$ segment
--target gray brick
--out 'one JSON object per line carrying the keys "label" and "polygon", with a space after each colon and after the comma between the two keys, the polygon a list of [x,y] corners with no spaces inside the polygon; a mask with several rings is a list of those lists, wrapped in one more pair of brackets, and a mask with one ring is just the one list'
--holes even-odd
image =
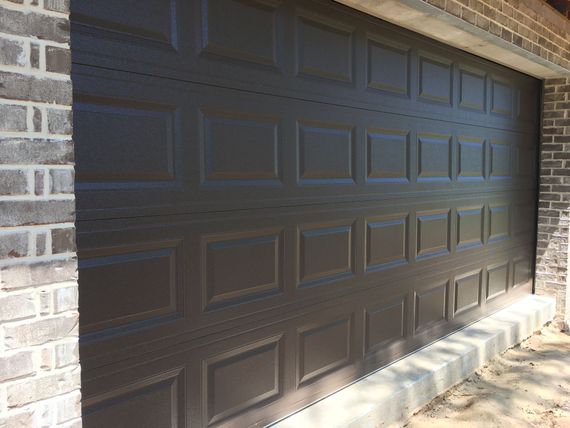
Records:
{"label": "gray brick", "polygon": [[32,68],[34,68],[39,69],[40,65],[40,46],[36,43],[31,42],[30,53],[30,64]]}
{"label": "gray brick", "polygon": [[36,201],[0,201],[0,216],[4,226],[36,225],[69,222],[73,222],[75,218],[75,208],[73,200],[50,201],[38,200]]}
{"label": "gray brick", "polygon": [[0,358],[0,382],[32,374],[34,371],[32,356],[32,352],[28,351],[26,352],[20,352],[7,357]]}
{"label": "gray brick", "polygon": [[69,0],[44,0],[44,5],[45,9],[53,11],[65,13],[69,12],[69,8],[70,4]]}
{"label": "gray brick", "polygon": [[36,312],[36,309],[34,301],[34,297],[32,293],[26,293],[22,294],[9,294],[4,297],[0,298],[0,320],[5,321],[9,321],[27,318],[35,316]]}
{"label": "gray brick", "polygon": [[61,105],[71,105],[72,98],[71,81],[67,81],[42,78],[6,72],[0,72],[0,98],[5,98],[15,100],[26,100],[60,104]]}
{"label": "gray brick", "polygon": [[73,142],[66,140],[23,139],[0,139],[0,163],[17,164],[23,163],[44,164],[70,164],[74,162]]}
{"label": "gray brick", "polygon": [[[27,193],[27,179],[26,175],[24,171],[16,170],[0,170],[0,195],[22,195]],[[2,211],[0,208],[0,214]],[[4,226],[8,226],[5,223]]]}
{"label": "gray brick", "polygon": [[72,372],[66,371],[64,372],[31,379],[27,382],[14,384],[7,387],[7,399],[9,408],[22,406],[29,403],[38,401],[67,393],[79,388],[80,382],[78,371]]}
{"label": "gray brick", "polygon": [[44,177],[45,175],[44,170],[36,170],[34,173],[34,194],[38,196],[43,195],[44,193]]}
{"label": "gray brick", "polygon": [[26,56],[24,50],[24,43],[20,41],[10,40],[4,38],[0,38],[0,64],[6,65],[17,66],[26,66]]}
{"label": "gray brick", "polygon": [[75,228],[66,228],[64,229],[52,229],[52,253],[57,254],[67,252],[72,252],[76,251],[75,240]]}
{"label": "gray brick", "polygon": [[0,20],[0,32],[28,37],[32,36],[42,40],[50,40],[58,42],[69,42],[69,21],[64,18],[57,18],[52,16],[36,13],[23,13],[19,11],[8,9],[0,6],[0,16],[3,16]]}
{"label": "gray brick", "polygon": [[48,109],[47,113],[48,129],[50,133],[57,134],[62,134],[71,135],[72,131],[72,114],[71,110]]}
{"label": "gray brick", "polygon": [[0,266],[0,289],[9,290],[32,286],[44,285],[77,279],[77,262],[73,259],[68,260],[63,260],[39,262],[29,262],[20,264],[4,266]]}
{"label": "gray brick", "polygon": [[78,316],[62,316],[62,317],[34,320],[25,323],[11,324],[4,325],[5,339],[5,347],[8,349],[15,349],[24,347],[44,344],[53,341],[76,335],[77,334]]}
{"label": "gray brick", "polygon": [[33,120],[34,132],[41,132],[42,128],[42,114],[40,109],[36,107],[33,107]]}
{"label": "gray brick", "polygon": [[51,46],[46,46],[46,70],[50,72],[66,74],[69,74],[71,69],[71,57],[70,50]]}
{"label": "gray brick", "polygon": [[50,172],[50,184],[51,182],[50,192],[53,194],[63,194],[68,193],[70,194],[74,192],[74,171],[70,169],[51,169]]}
{"label": "gray brick", "polygon": [[0,234],[0,259],[11,258],[15,258],[27,256],[28,250],[28,232],[13,232],[11,233]]}
{"label": "gray brick", "polygon": [[27,109],[25,106],[13,105],[0,104],[0,131],[6,131],[19,132],[27,130]]}
{"label": "gray brick", "polygon": [[54,301],[53,303],[54,313],[59,313],[73,310],[77,309],[78,299],[78,286],[71,286],[69,287],[61,288],[54,290]]}
{"label": "gray brick", "polygon": [[45,255],[46,253],[47,248],[46,241],[47,237],[46,233],[41,232],[36,235],[36,253],[38,256]]}
{"label": "gray brick", "polygon": [[70,365],[78,363],[79,359],[79,353],[78,346],[77,342],[71,342],[67,343],[63,343],[55,345],[55,364],[56,368],[61,368]]}

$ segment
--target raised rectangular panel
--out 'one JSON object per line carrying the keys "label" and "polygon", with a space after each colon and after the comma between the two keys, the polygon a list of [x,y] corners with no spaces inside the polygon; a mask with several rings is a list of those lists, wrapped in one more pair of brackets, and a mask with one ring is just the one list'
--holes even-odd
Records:
{"label": "raised rectangular panel", "polygon": [[493,80],[492,82],[491,105],[491,110],[493,113],[507,116],[511,116],[513,112],[513,92],[512,88],[508,84]]}
{"label": "raised rectangular panel", "polygon": [[282,346],[281,336],[277,336],[258,341],[246,346],[217,355],[206,360],[202,364],[205,389],[204,393],[204,402],[205,412],[209,424],[214,424],[229,417],[258,405],[274,400],[280,396],[283,388],[281,378],[281,350]]}
{"label": "raised rectangular panel", "polygon": [[483,139],[460,136],[458,139],[458,181],[475,180],[484,180],[485,176],[485,142]]}
{"label": "raised rectangular panel", "polygon": [[515,145],[516,174],[521,177],[530,177],[534,176],[536,168],[536,163],[535,150],[533,146]]}
{"label": "raised rectangular panel", "polygon": [[367,132],[367,177],[368,182],[386,183],[395,182],[409,182],[409,177],[410,135],[408,131],[381,129],[369,129]]}
{"label": "raised rectangular panel", "polygon": [[210,309],[228,305],[242,303],[277,293],[282,290],[283,236],[283,229],[269,229],[204,236],[202,240],[202,271],[203,293],[205,299],[204,306]]}
{"label": "raised rectangular panel", "polygon": [[415,323],[415,332],[417,333],[429,328],[443,321],[447,320],[447,304],[448,282],[446,282],[419,290],[415,291],[415,309],[414,313]]}
{"label": "raised rectangular panel", "polygon": [[298,332],[298,383],[299,385],[307,382],[341,367],[350,361],[352,334],[352,316],[301,328]]}
{"label": "raised rectangular panel", "polygon": [[352,223],[334,224],[313,225],[301,228],[299,232],[299,252],[300,286],[330,281],[353,274],[353,252]]}
{"label": "raised rectangular panel", "polygon": [[486,107],[486,78],[484,74],[480,74],[462,69],[459,73],[460,86],[459,101],[459,105],[462,107],[480,111],[484,111]]}
{"label": "raised rectangular panel", "polygon": [[536,208],[533,203],[525,202],[527,203],[514,204],[513,209],[514,214],[512,218],[513,224],[512,230],[514,235],[521,234],[526,234],[527,237],[529,232],[534,229],[535,222]]}
{"label": "raised rectangular panel", "polygon": [[406,329],[406,298],[402,297],[396,301],[393,301],[387,304],[365,307],[365,352],[367,353],[393,342],[404,338]]}
{"label": "raised rectangular panel", "polygon": [[484,208],[482,207],[459,209],[457,209],[457,249],[460,250],[481,246],[483,245],[484,235]]}
{"label": "raised rectangular panel", "polygon": [[438,211],[417,212],[417,253],[418,259],[428,257],[439,255],[448,254],[450,250],[450,210]]}
{"label": "raised rectangular panel", "polygon": [[487,298],[488,300],[503,294],[507,292],[508,283],[509,267],[508,262],[503,262],[505,263],[489,266],[488,265],[487,272]]}
{"label": "raised rectangular panel", "polygon": [[367,43],[368,50],[367,54],[368,74],[368,87],[405,95],[409,94],[409,65],[410,49],[407,47],[390,44],[368,38]]}
{"label": "raised rectangular panel", "polygon": [[123,387],[118,388],[99,396],[92,397],[84,402],[83,411],[83,427],[88,428],[113,427],[162,428],[182,428],[184,421],[179,419],[179,414],[185,408],[184,391],[184,369],[175,369],[147,378],[143,378]]}
{"label": "raised rectangular panel", "polygon": [[509,207],[506,205],[499,206],[489,206],[489,242],[505,239],[509,237],[510,222]]}
{"label": "raised rectangular panel", "polygon": [[175,180],[174,156],[175,152],[176,106],[162,105],[140,101],[94,97],[76,94],[74,106],[74,138],[82,143],[76,145],[77,181],[92,183],[89,189],[106,188],[109,184],[120,182],[122,188],[138,188],[142,185]]}
{"label": "raised rectangular panel", "polygon": [[447,104],[451,104],[452,72],[451,63],[443,62],[430,58],[419,56],[419,97],[428,100]]}
{"label": "raised rectangular panel", "polygon": [[343,23],[333,21],[323,17],[303,12],[303,16],[298,16],[297,31],[297,65],[299,74],[344,82],[352,82],[353,76],[353,52],[352,41],[354,28]]}
{"label": "raised rectangular panel", "polygon": [[366,242],[366,262],[368,270],[392,266],[407,263],[408,259],[408,215],[398,216],[386,216],[367,219],[366,225],[367,229]]}
{"label": "raised rectangular panel", "polygon": [[491,169],[490,174],[493,179],[509,178],[511,175],[511,146],[508,142],[492,141],[490,146],[491,154],[490,152]]}
{"label": "raised rectangular panel", "polygon": [[274,118],[234,112],[219,112],[207,110],[203,110],[203,179],[207,182],[216,182],[230,185],[243,183],[252,184],[273,184],[279,182],[280,178],[279,157],[279,124],[278,119]]}
{"label": "raised rectangular panel", "polygon": [[299,166],[299,174],[301,180],[318,184],[353,183],[353,127],[349,126],[316,122],[303,122],[298,122]]}
{"label": "raised rectangular panel", "polygon": [[427,133],[420,133],[418,137],[418,181],[451,181],[451,136],[447,135]]}
{"label": "raised rectangular panel", "polygon": [[477,271],[468,273],[455,278],[455,288],[454,311],[455,314],[459,314],[481,305],[482,270],[477,270]]}
{"label": "raised rectangular panel", "polygon": [[148,322],[166,317],[182,316],[182,308],[178,296],[183,285],[181,272],[183,268],[180,264],[181,241],[161,241],[113,247],[80,251],[79,267],[81,274],[80,292],[82,301],[88,303],[82,305],[81,333],[86,334],[124,326],[131,323],[142,321]]}
{"label": "raised rectangular panel", "polygon": [[73,21],[90,27],[152,41],[171,44],[174,48],[177,41],[177,31],[176,18],[178,1],[172,0],[125,0],[121,1],[107,0],[83,0],[72,3]]}
{"label": "raised rectangular panel", "polygon": [[202,14],[203,18],[202,25],[202,46],[205,51],[242,60],[263,64],[276,65],[277,61],[277,15],[276,10],[280,2],[276,0],[228,0],[224,1],[210,0],[202,0],[203,9]]}
{"label": "raised rectangular panel", "polygon": [[513,286],[524,284],[532,278],[532,271],[530,258],[525,256],[523,257],[515,258],[513,262],[514,270],[514,279]]}

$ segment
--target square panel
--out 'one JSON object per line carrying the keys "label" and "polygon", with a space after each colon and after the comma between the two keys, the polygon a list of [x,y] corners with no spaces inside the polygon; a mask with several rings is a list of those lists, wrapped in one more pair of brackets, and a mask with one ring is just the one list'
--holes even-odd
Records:
{"label": "square panel", "polygon": [[415,333],[419,333],[441,323],[447,321],[447,300],[449,284],[446,281],[435,285],[428,286],[419,290],[415,291],[414,306],[415,304],[414,317],[415,321],[414,326]]}
{"label": "square panel", "polygon": [[378,89],[404,95],[408,95],[409,91],[409,66],[410,48],[402,46],[395,46],[386,42],[369,39],[367,41],[368,50],[367,54],[368,72],[368,88]]}
{"label": "square panel", "polygon": [[353,252],[352,223],[335,224],[315,224],[308,226],[301,226],[299,233],[299,280],[301,286],[314,285],[339,279],[353,274]]}
{"label": "square panel", "polygon": [[503,179],[511,177],[511,145],[507,142],[492,140],[490,147],[490,175],[492,179]]}
{"label": "square panel", "polygon": [[451,135],[427,133],[422,133],[418,135],[418,181],[450,181],[452,172],[451,161]]}
{"label": "square panel", "polygon": [[261,403],[275,399],[280,395],[283,388],[281,378],[281,335],[261,340],[237,349],[220,354],[203,361],[202,366],[205,389],[204,394],[204,405],[209,425],[218,422]]}
{"label": "square panel", "polygon": [[406,316],[407,309],[406,298],[405,296],[395,301],[378,305],[372,305],[365,308],[365,352],[368,353],[382,348],[405,337],[406,333]]}
{"label": "square panel", "polygon": [[[122,328],[135,322],[144,322],[147,328],[153,327],[164,317],[182,317],[182,303],[179,298],[183,287],[183,270],[182,241],[177,240],[169,241],[153,241],[81,250],[79,264],[82,280],[79,286],[81,297],[90,304],[82,306],[82,319],[80,331],[82,335],[96,333],[100,336],[112,333],[111,329]],[[109,304],[109,296],[113,296],[113,305]]]}
{"label": "square panel", "polygon": [[203,118],[203,181],[227,185],[252,184],[274,184],[280,180],[278,132],[279,128],[278,119],[235,112],[226,112],[207,110],[202,110]]}
{"label": "square panel", "polygon": [[[82,0],[72,4],[73,22],[102,30],[119,35],[127,35],[131,38],[139,39],[139,43],[147,40],[161,44],[159,49],[164,49],[165,45],[170,49],[176,48],[178,39],[177,15],[179,11],[179,0],[148,0],[136,2],[136,8],[134,3],[126,1],[104,0]],[[131,39],[129,43],[134,43]]]}
{"label": "square panel", "polygon": [[480,111],[485,111],[486,107],[486,78],[485,74],[480,74],[462,69],[459,73],[460,85],[459,104],[461,107]]}
{"label": "square panel", "polygon": [[458,137],[458,180],[462,181],[485,180],[485,143],[484,139],[462,136]]}
{"label": "square panel", "polygon": [[481,305],[482,272],[480,269],[476,271],[464,274],[455,278],[455,286],[454,313],[457,315],[479,306]]}
{"label": "square panel", "polygon": [[301,385],[341,367],[350,361],[352,336],[352,316],[347,317],[304,327],[298,330],[298,384]]}
{"label": "square panel", "polygon": [[232,304],[242,303],[280,292],[282,287],[283,240],[282,229],[250,231],[213,235],[209,235],[202,238],[202,274],[204,305],[207,309],[211,309]]}
{"label": "square panel", "polygon": [[500,240],[507,239],[510,235],[510,211],[508,205],[500,205],[496,206],[489,206],[489,234],[488,238],[489,242],[492,242]]}
{"label": "square panel", "polygon": [[421,56],[419,58],[419,97],[422,99],[451,105],[452,81],[452,70],[451,63]]}
{"label": "square panel", "polygon": [[247,1],[233,0],[219,1],[203,0],[202,21],[202,46],[204,51],[241,60],[271,65],[277,65],[277,24],[276,9],[279,5],[279,1],[273,0],[266,0],[262,1],[252,0]]}
{"label": "square panel", "polygon": [[298,127],[299,161],[299,172],[301,180],[318,184],[353,183],[353,127],[340,125],[311,122],[299,122]]}
{"label": "square panel", "polygon": [[366,244],[366,249],[367,255],[366,260],[367,270],[387,267],[407,263],[408,259],[408,216],[407,215],[387,216],[367,219],[366,224],[367,229]]}
{"label": "square panel", "polygon": [[175,151],[180,150],[176,140],[178,123],[176,106],[159,105],[144,101],[113,98],[93,97],[74,93],[74,137],[83,144],[77,144],[75,153],[77,165],[77,181],[90,183],[89,189],[108,188],[112,186],[127,189],[156,184],[175,180]]}
{"label": "square panel", "polygon": [[509,264],[507,260],[504,263],[492,265],[487,267],[487,300],[497,297],[507,292],[508,284],[509,268]]}
{"label": "square panel", "polygon": [[448,254],[450,250],[450,210],[439,210],[435,211],[417,212],[417,253],[418,259],[423,258],[441,255]]}
{"label": "square panel", "polygon": [[524,284],[529,281],[532,277],[532,268],[531,262],[529,257],[524,256],[513,259],[513,266],[514,276],[513,287]]}
{"label": "square panel", "polygon": [[410,133],[407,131],[380,129],[368,129],[367,134],[367,181],[372,182],[386,183],[395,182],[409,182]]}
{"label": "square panel", "polygon": [[513,90],[511,86],[505,83],[494,80],[493,79],[491,87],[491,110],[493,113],[505,116],[512,116],[513,110]]}
{"label": "square panel", "polygon": [[475,247],[479,247],[483,245],[484,237],[484,209],[481,205],[480,207],[458,208],[457,211],[457,251]]}
{"label": "square panel", "polygon": [[[101,394],[83,401],[82,427],[89,428],[129,426],[140,428],[155,428],[159,427],[172,428],[179,428],[185,413],[185,379],[187,374],[183,368],[165,368],[163,359],[157,363],[163,367],[163,371],[144,376],[139,371],[137,377],[131,377],[130,382],[120,386],[115,386]],[[145,371],[146,367],[139,366],[140,371]]]}
{"label": "square panel", "polygon": [[297,61],[299,74],[326,79],[344,82],[352,82],[353,66],[353,28],[345,24],[331,20],[327,18],[307,13],[303,13],[298,19],[297,28]]}

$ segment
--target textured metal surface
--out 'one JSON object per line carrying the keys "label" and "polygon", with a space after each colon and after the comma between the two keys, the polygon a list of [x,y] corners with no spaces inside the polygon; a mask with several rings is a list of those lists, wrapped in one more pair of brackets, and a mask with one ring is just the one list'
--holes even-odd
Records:
{"label": "textured metal surface", "polygon": [[528,77],[430,41],[327,1],[133,1],[72,1],[74,112],[77,171],[78,240],[80,273],[81,348],[85,426],[160,427],[250,426],[267,424],[338,389],[349,382],[530,292],[533,262],[539,82]]}

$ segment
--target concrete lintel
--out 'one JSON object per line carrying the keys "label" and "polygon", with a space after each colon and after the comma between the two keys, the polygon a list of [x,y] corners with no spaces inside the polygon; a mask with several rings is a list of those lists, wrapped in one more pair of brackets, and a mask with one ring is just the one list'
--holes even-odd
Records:
{"label": "concrete lintel", "polygon": [[570,76],[570,70],[560,66],[507,41],[421,0],[335,0],[338,2],[371,15],[455,47],[536,77],[543,78]]}
{"label": "concrete lintel", "polygon": [[555,311],[555,303],[553,299],[541,296],[530,295],[506,308],[412,354],[387,367],[372,374],[303,410],[275,424],[272,428],[312,428],[316,427],[339,428],[366,428],[381,427],[404,421],[415,411],[449,388],[463,380],[497,354],[519,343],[554,317]]}

